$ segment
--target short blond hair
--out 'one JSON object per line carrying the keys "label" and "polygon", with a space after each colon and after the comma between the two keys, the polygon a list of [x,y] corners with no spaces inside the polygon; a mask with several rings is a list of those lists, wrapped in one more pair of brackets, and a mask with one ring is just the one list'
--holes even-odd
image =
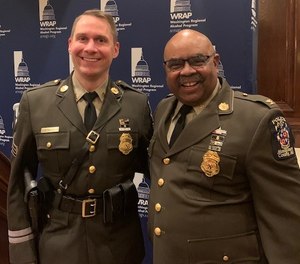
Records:
{"label": "short blond hair", "polygon": [[97,18],[103,19],[103,20],[107,21],[110,26],[114,42],[117,42],[118,40],[117,32],[115,23],[112,16],[98,9],[90,9],[92,10],[87,10],[80,15],[76,17],[73,23],[71,32],[70,37],[73,37],[76,26],[79,20],[84,16],[93,16]]}

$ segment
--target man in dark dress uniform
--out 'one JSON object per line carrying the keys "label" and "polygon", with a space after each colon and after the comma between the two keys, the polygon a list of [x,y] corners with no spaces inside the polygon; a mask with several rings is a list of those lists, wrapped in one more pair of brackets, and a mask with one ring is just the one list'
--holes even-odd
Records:
{"label": "man in dark dress uniform", "polygon": [[[154,118],[154,134],[149,147],[151,182],[149,210],[149,231],[153,241],[154,257],[154,264],[215,264],[226,263],[255,264],[300,264],[300,173],[294,148],[294,141],[291,129],[278,106],[271,100],[263,96],[234,92],[224,78],[218,78],[219,56],[215,51],[211,42],[205,35],[193,30],[182,30],[172,37],[165,47],[164,56],[168,88],[175,94],[161,101],[157,108]],[[184,127],[180,134],[178,123]]]}
{"label": "man in dark dress uniform", "polygon": [[[98,10],[90,10],[77,17],[73,25],[68,47],[74,64],[74,70],[68,79],[51,81],[37,88],[31,89],[24,93],[20,105],[20,112],[15,130],[12,151],[12,166],[8,194],[8,216],[10,256],[10,263],[71,264],[137,264],[142,262],[144,255],[143,238],[137,210],[137,194],[132,181],[135,172],[147,173],[147,147],[152,134],[152,119],[147,96],[135,90],[122,81],[113,82],[109,77],[109,71],[112,61],[118,56],[119,50],[115,25],[112,17]],[[33,222],[30,217],[24,197],[25,195],[24,174],[36,176],[38,167],[43,174],[38,184],[40,198],[45,197],[42,205],[44,213],[46,219],[42,229],[36,235],[33,231]]]}

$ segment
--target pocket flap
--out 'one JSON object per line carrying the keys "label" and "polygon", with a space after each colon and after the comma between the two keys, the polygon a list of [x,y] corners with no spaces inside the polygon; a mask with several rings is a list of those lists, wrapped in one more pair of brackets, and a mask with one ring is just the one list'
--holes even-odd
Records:
{"label": "pocket flap", "polygon": [[69,144],[70,138],[69,132],[60,132],[58,133],[47,133],[37,134],[36,137],[37,149],[39,150],[43,150],[62,149],[67,149],[69,148]]}
{"label": "pocket flap", "polygon": [[227,263],[247,263],[251,261],[258,261],[260,258],[257,239],[255,232],[250,232],[252,233],[241,234],[233,236],[219,237],[217,238],[199,239],[188,240],[189,259],[189,263],[208,263],[212,264]]}

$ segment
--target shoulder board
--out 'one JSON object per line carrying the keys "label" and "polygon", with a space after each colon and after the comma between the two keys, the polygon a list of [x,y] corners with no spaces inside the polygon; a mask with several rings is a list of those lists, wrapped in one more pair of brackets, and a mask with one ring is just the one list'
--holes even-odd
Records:
{"label": "shoulder board", "polygon": [[60,84],[61,83],[61,79],[57,79],[55,80],[49,81],[41,85],[42,87],[49,86],[56,86]]}
{"label": "shoulder board", "polygon": [[143,93],[139,91],[131,86],[125,82],[121,80],[117,80],[116,82],[115,80],[115,84],[120,88],[125,89],[123,90],[128,90],[128,89],[139,93]]}
{"label": "shoulder board", "polygon": [[269,108],[279,108],[277,104],[271,99],[262,95],[254,94],[249,94],[237,91],[235,91],[235,98],[239,98],[240,99],[263,104]]}
{"label": "shoulder board", "polygon": [[166,95],[165,98],[171,97],[175,95],[172,93],[170,93]]}
{"label": "shoulder board", "polygon": [[61,83],[61,79],[57,79],[55,80],[49,81],[40,85],[33,87],[27,90],[27,92],[28,92],[44,88],[53,86],[57,86]]}

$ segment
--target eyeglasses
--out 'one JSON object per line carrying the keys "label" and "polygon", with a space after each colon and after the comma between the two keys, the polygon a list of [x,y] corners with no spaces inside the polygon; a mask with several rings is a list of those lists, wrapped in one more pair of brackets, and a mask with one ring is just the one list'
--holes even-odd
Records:
{"label": "eyeglasses", "polygon": [[215,53],[214,53],[210,55],[202,55],[202,54],[185,59],[172,59],[165,61],[164,62],[164,63],[169,70],[174,72],[179,71],[180,71],[184,68],[185,64],[185,62],[189,62],[188,63],[192,68],[197,69],[202,67],[206,65],[211,57],[215,55]]}

